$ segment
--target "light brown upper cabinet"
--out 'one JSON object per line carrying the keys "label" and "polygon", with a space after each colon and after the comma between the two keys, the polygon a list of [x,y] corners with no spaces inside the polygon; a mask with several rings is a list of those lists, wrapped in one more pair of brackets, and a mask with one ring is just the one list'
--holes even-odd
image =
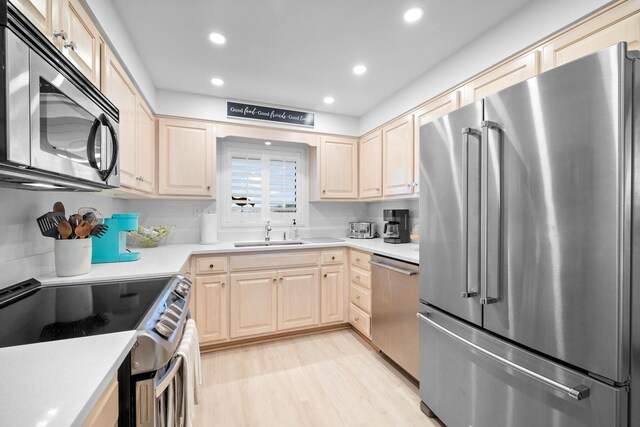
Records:
{"label": "light brown upper cabinet", "polygon": [[136,188],[137,182],[137,162],[136,131],[138,94],[135,87],[124,70],[109,48],[105,49],[104,74],[102,90],[107,97],[119,109],[119,136],[120,156],[119,161],[120,185],[129,188]]}
{"label": "light brown upper cabinet", "polygon": [[465,104],[471,103],[515,84],[521,82],[537,75],[540,71],[540,50],[534,50],[502,65],[497,67],[467,83],[464,88],[465,96]]}
{"label": "light brown upper cabinet", "polygon": [[[626,41],[630,50],[640,49],[640,12],[619,21],[613,21],[609,11],[551,40],[542,46],[542,71],[546,71],[581,57],[605,48],[622,41]],[[616,10],[616,14],[621,13]]]}
{"label": "light brown upper cabinet", "polygon": [[136,176],[136,189],[148,194],[153,194],[155,190],[156,174],[156,138],[155,119],[151,111],[145,103],[141,96],[138,96],[137,103],[136,116],[137,120],[136,125],[136,168],[135,172]]}
{"label": "light brown upper cabinet", "polygon": [[214,197],[215,193],[215,139],[214,128],[211,123],[189,120],[160,118],[158,129],[159,134],[158,171],[158,195],[181,196]]}
{"label": "light brown upper cabinet", "polygon": [[382,131],[383,145],[383,196],[405,195],[412,194],[413,190],[414,154],[414,140],[413,115],[407,115],[383,127]]}
{"label": "light brown upper cabinet", "polygon": [[322,136],[320,143],[320,199],[356,199],[358,195],[358,154],[357,139],[344,137]]}
{"label": "light brown upper cabinet", "polygon": [[460,92],[456,90],[448,94],[440,97],[429,102],[414,113],[414,194],[419,194],[420,190],[419,182],[420,172],[419,174],[420,156],[420,146],[422,142],[420,136],[420,127],[425,124],[449,113],[460,107]]}
{"label": "light brown upper cabinet", "polygon": [[359,198],[374,198],[382,196],[382,130],[377,130],[362,137],[359,142]]}
{"label": "light brown upper cabinet", "polygon": [[63,22],[61,30],[66,32],[66,41],[62,36],[62,52],[96,87],[100,88],[101,78],[100,79],[102,52],[104,45],[101,35],[88,14],[82,6],[80,0],[62,0],[62,12]]}
{"label": "light brown upper cabinet", "polygon": [[[57,43],[59,38],[54,37],[53,33],[59,30],[61,23],[61,18],[60,9],[62,0],[10,0],[23,15],[41,32],[52,42]],[[60,43],[57,47],[61,47]]]}

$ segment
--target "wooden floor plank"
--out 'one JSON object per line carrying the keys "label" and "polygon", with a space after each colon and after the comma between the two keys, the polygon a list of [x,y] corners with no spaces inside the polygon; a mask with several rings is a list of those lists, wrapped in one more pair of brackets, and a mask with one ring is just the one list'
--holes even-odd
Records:
{"label": "wooden floor plank", "polygon": [[420,411],[418,389],[351,330],[336,331],[202,354],[204,384],[196,420],[198,426],[233,427],[326,427],[403,426],[442,427],[437,421],[428,418]]}

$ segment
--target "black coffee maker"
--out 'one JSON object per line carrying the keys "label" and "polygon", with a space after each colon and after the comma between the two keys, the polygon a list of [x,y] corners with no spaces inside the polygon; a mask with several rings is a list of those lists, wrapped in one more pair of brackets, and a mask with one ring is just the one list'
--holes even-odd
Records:
{"label": "black coffee maker", "polygon": [[409,215],[409,210],[404,209],[398,210],[391,210],[383,210],[383,218],[385,222],[383,232],[384,242],[396,244],[403,243],[410,243],[410,238]]}

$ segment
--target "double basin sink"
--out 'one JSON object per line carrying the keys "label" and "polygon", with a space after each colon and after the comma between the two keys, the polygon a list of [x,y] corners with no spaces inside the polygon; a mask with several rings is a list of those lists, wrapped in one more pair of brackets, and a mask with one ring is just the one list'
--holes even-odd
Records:
{"label": "double basin sink", "polygon": [[257,241],[239,242],[235,242],[234,245],[236,248],[257,247],[284,246],[293,246],[302,245],[310,243],[334,243],[343,242],[343,240],[341,239],[330,237],[317,237],[315,238],[307,238],[303,241],[288,241],[284,240],[278,241]]}
{"label": "double basin sink", "polygon": [[307,243],[300,241],[255,241],[253,242],[235,242],[234,245],[236,248],[251,247],[258,247],[279,246],[284,246],[301,245]]}

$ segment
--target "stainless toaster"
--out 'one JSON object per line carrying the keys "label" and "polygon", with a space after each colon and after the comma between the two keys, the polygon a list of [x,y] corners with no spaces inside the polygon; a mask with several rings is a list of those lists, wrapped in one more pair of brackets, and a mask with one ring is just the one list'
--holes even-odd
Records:
{"label": "stainless toaster", "polygon": [[376,224],[372,222],[349,222],[349,237],[357,239],[367,239],[374,238],[376,233]]}

